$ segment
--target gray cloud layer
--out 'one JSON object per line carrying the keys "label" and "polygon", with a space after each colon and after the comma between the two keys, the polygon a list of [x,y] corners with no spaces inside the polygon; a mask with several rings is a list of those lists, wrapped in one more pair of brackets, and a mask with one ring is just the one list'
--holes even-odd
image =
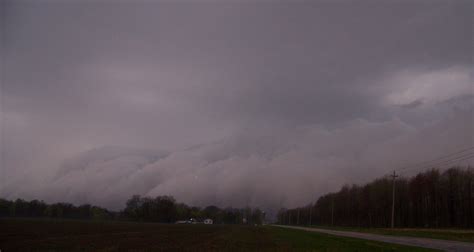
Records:
{"label": "gray cloud layer", "polygon": [[121,207],[125,199],[135,192],[146,195],[172,194],[180,200],[197,204],[241,205],[250,204],[271,208],[301,204],[344,183],[362,182],[400,166],[473,145],[472,26],[472,7],[470,1],[311,1],[294,3],[284,2],[108,2],[3,1],[2,81],[1,89],[2,175],[0,197],[27,197],[94,203],[115,208]]}

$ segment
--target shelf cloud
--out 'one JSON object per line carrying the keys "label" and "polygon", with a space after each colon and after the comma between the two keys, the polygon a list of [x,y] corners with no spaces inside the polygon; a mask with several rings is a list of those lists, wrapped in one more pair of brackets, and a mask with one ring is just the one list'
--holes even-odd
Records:
{"label": "shelf cloud", "polygon": [[360,183],[383,175],[390,170],[474,145],[473,127],[474,89],[472,83],[472,15],[469,1],[419,1],[342,1],[335,3],[324,1],[287,2],[283,1],[225,2],[180,2],[2,1],[2,74],[0,124],[2,132],[1,145],[0,197],[14,198],[18,197],[94,204],[119,210],[131,195],[172,195],[180,201],[198,205],[240,206],[251,205],[271,209],[301,205],[346,183]]}

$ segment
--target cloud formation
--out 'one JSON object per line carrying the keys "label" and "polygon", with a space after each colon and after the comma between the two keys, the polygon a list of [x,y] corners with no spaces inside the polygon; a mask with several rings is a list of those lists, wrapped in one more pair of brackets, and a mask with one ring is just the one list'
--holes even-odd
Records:
{"label": "cloud formation", "polygon": [[[436,111],[448,111],[435,123],[418,127],[406,123],[397,118],[382,122],[372,122],[361,119],[350,121],[339,127],[330,129],[317,125],[313,125],[269,131],[258,129],[248,129],[222,140],[168,153],[119,147],[103,147],[86,152],[65,162],[55,176],[45,183],[31,187],[25,186],[19,191],[17,182],[6,187],[10,197],[25,195],[58,201],[66,199],[81,203],[92,203],[120,209],[127,198],[134,194],[153,196],[170,194],[182,201],[197,205],[242,206],[248,205],[266,208],[270,211],[281,207],[302,205],[328,191],[336,190],[343,184],[367,181],[375,177],[384,175],[391,170],[428,159],[473,144],[473,136],[468,134],[473,130],[472,108],[474,104],[474,96],[466,98],[462,97],[457,101],[437,104]],[[470,164],[466,161],[461,165]]]}
{"label": "cloud formation", "polygon": [[345,183],[364,182],[395,168],[473,145],[472,27],[469,1],[420,1],[411,2],[344,1],[336,3],[313,1],[295,3],[281,2],[170,3],[162,2],[96,2],[4,1],[4,24],[0,29],[4,38],[0,53],[3,57],[0,120],[2,132],[0,196],[38,198],[53,201],[87,202],[118,209],[131,194],[153,195],[170,194],[189,204],[254,205],[267,208],[290,207],[305,203],[328,191],[335,190]]}

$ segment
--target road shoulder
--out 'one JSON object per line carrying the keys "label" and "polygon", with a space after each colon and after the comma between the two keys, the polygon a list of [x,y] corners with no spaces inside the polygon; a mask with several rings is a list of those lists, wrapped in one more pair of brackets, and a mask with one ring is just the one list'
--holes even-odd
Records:
{"label": "road shoulder", "polygon": [[285,228],[289,228],[308,231],[324,233],[332,235],[341,236],[371,240],[404,245],[414,246],[434,249],[438,249],[446,251],[467,252],[474,252],[474,243],[444,240],[424,238],[413,237],[409,237],[382,235],[349,231],[342,231],[314,228],[294,226],[274,225],[275,226]]}

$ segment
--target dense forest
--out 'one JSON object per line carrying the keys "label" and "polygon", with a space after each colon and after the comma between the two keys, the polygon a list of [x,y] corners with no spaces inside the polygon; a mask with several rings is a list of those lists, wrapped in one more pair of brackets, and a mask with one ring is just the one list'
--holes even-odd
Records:
{"label": "dense forest", "polygon": [[78,206],[68,203],[62,203],[48,204],[42,201],[35,200],[27,201],[20,199],[13,201],[0,199],[0,217],[38,217],[55,218],[78,219],[107,220],[141,221],[148,222],[173,223],[178,220],[186,220],[193,218],[199,221],[208,218],[213,219],[214,223],[219,224],[262,224],[265,217],[265,213],[259,209],[243,208],[245,209],[228,208],[222,209],[215,206],[209,206],[204,208],[187,206],[186,204],[176,202],[174,198],[170,196],[159,196],[154,198],[135,195],[126,202],[126,207],[121,211],[114,212],[103,208],[87,204]]}
{"label": "dense forest", "polygon": [[[433,169],[418,174],[409,178],[396,178],[395,183],[395,227],[457,228],[474,228],[474,171],[471,167],[465,168],[457,167],[442,171]],[[390,177],[384,177],[362,186],[355,185],[342,187],[340,191],[322,196],[314,203],[306,206],[293,209],[281,209],[277,216],[279,224],[290,225],[326,225],[364,227],[389,227],[391,223],[392,195],[393,181]]]}

